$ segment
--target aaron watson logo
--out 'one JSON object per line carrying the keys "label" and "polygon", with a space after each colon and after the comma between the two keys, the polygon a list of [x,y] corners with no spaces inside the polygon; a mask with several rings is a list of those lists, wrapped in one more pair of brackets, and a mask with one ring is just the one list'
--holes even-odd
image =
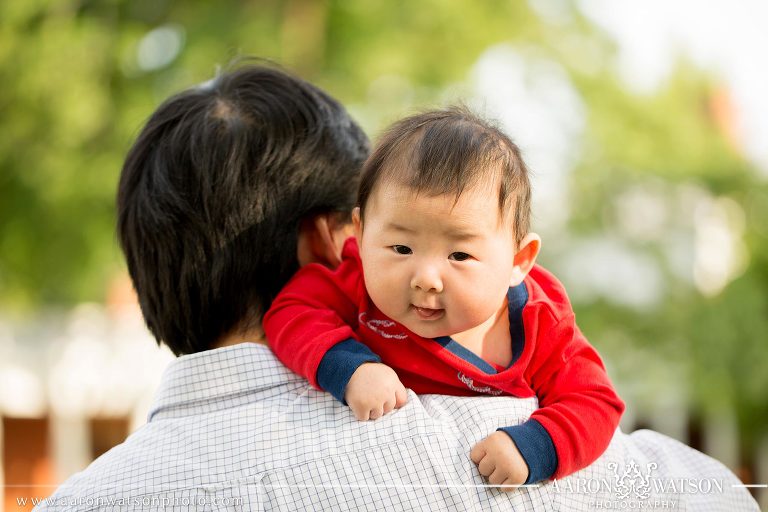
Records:
{"label": "aaron watson logo", "polygon": [[578,473],[563,480],[555,480],[553,484],[556,492],[576,493],[590,496],[590,506],[602,509],[631,509],[635,508],[650,509],[656,508],[671,509],[680,507],[680,494],[706,494],[723,493],[723,480],[711,478],[687,478],[659,477],[653,474],[658,467],[656,462],[648,462],[642,467],[630,458],[622,468],[617,462],[610,462],[606,465],[613,473],[613,477],[603,478],[587,478],[578,476]]}
{"label": "aaron watson logo", "polygon": [[623,500],[629,498],[631,495],[640,499],[648,499],[651,492],[651,486],[650,481],[652,471],[658,467],[656,463],[650,462],[646,464],[646,471],[643,475],[634,460],[630,460],[621,476],[618,473],[618,465],[615,461],[608,464],[608,468],[614,472],[614,479],[615,495],[617,499]]}

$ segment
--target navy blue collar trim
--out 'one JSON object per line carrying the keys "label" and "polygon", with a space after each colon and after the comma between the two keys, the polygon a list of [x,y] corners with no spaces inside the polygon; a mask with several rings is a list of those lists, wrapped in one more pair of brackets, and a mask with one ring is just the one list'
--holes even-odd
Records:
{"label": "navy blue collar trim", "polygon": [[448,336],[436,338],[434,340],[442,345],[446,349],[462,359],[476,367],[480,370],[487,374],[496,374],[497,372],[494,367],[483,359]]}
{"label": "navy blue collar trim", "polygon": [[[529,295],[524,282],[514,287],[510,287],[507,293],[510,334],[512,345],[512,359],[510,363],[510,367],[518,360],[523,351],[525,343],[525,338],[522,314],[524,308],[528,301]],[[448,336],[435,338],[433,339],[455,355],[476,367],[486,374],[494,374],[498,373],[494,367],[483,359]]]}
{"label": "navy blue collar trim", "polygon": [[512,366],[519,358],[522,355],[525,343],[525,336],[523,320],[523,310],[528,302],[529,296],[525,282],[521,282],[520,284],[514,287],[510,287],[507,294],[510,330],[510,335],[512,342],[512,359],[509,366]]}

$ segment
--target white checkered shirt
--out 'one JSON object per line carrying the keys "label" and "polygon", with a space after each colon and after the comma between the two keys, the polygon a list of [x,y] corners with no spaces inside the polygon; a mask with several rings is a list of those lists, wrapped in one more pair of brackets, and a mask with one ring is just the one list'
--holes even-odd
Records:
{"label": "white checkered shirt", "polygon": [[438,510],[442,511],[487,510],[563,511],[652,508],[705,511],[758,510],[757,505],[733,474],[720,463],[669,438],[647,430],[628,435],[618,432],[606,453],[595,464],[561,481],[505,493],[489,488],[468,456],[472,446],[500,426],[522,423],[537,406],[536,400],[504,397],[456,397],[410,394],[408,405],[376,421],[356,422],[350,410],[285,368],[265,346],[247,343],[177,358],[167,369],[146,425],[63,484],[40,510],[329,510]]}

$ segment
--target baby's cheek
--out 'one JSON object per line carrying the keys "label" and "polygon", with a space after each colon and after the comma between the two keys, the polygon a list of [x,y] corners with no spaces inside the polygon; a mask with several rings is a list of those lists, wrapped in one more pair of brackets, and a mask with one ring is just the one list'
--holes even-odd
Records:
{"label": "baby's cheek", "polygon": [[378,309],[387,316],[396,320],[402,313],[402,307],[401,303],[404,301],[402,294],[392,282],[382,275],[381,278],[372,280],[371,285],[368,289],[369,296]]}
{"label": "baby's cheek", "polygon": [[503,303],[507,293],[508,287],[500,283],[498,279],[488,279],[486,280],[479,280],[466,288],[463,292],[462,308],[465,312],[467,317],[471,317],[473,321],[478,322],[484,321],[496,312]]}
{"label": "baby's cheek", "polygon": [[466,318],[472,318],[478,315],[479,310],[483,309],[481,304],[483,300],[481,292],[479,294],[477,288],[474,284],[473,286],[468,286],[458,291],[457,297],[450,301],[449,306],[452,310],[460,316]]}

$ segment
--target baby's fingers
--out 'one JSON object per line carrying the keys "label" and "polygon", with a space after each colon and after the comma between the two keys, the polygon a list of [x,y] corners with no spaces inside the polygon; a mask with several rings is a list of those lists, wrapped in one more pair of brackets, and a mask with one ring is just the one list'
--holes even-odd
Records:
{"label": "baby's fingers", "polygon": [[499,490],[503,492],[513,492],[519,489],[519,485],[515,483],[512,479],[509,478],[500,484]]}
{"label": "baby's fingers", "polygon": [[405,405],[408,401],[408,397],[407,390],[403,387],[397,390],[395,394],[395,408],[399,408]]}
{"label": "baby's fingers", "polygon": [[508,479],[506,473],[498,468],[495,468],[493,472],[488,476],[488,482],[493,485],[500,485]]}
{"label": "baby's fingers", "polygon": [[393,411],[396,407],[396,398],[393,394],[393,397],[385,402],[383,408],[383,414],[385,415]]}
{"label": "baby's fingers", "polygon": [[485,455],[486,451],[484,447],[478,442],[472,449],[470,453],[470,458],[475,464],[479,464]]}
{"label": "baby's fingers", "polygon": [[371,409],[369,413],[369,416],[370,420],[375,420],[383,416],[384,412],[384,407],[385,406],[381,405],[380,406],[376,406]]}
{"label": "baby's fingers", "polygon": [[359,421],[367,421],[369,418],[370,414],[370,410],[366,408],[358,408],[352,407],[352,409],[356,419]]}
{"label": "baby's fingers", "polygon": [[481,475],[488,477],[496,471],[496,466],[495,462],[491,457],[485,456],[478,464],[478,469]]}

